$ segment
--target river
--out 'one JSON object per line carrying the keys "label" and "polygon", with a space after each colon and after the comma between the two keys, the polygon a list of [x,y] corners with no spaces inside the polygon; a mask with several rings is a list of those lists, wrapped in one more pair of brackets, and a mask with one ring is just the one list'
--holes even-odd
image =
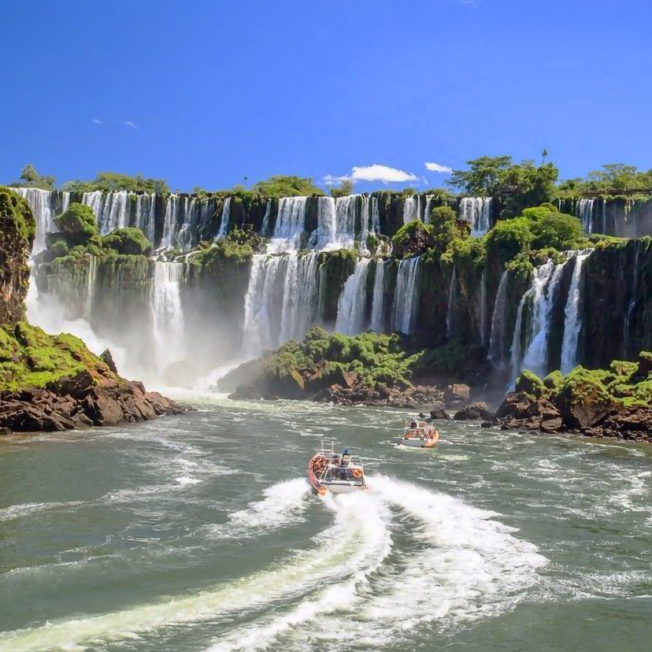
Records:
{"label": "river", "polygon": [[[392,652],[456,650],[501,651],[647,651],[650,647],[652,602],[652,457],[650,448],[483,430],[476,424],[441,424],[442,442],[436,452],[398,450],[390,438],[402,428],[405,412],[382,410],[339,408],[292,402],[248,403],[195,396],[198,412],[141,425],[87,432],[0,439],[0,651],[87,650],[102,652],[227,652],[233,650],[310,651],[385,650]],[[324,501],[308,492],[305,467],[323,435],[363,456],[371,491]]]}

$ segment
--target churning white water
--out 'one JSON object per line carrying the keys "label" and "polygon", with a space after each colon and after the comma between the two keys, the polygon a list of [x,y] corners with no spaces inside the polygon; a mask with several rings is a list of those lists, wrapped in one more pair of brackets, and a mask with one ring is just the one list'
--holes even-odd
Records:
{"label": "churning white water", "polygon": [[375,274],[372,301],[371,328],[374,332],[379,333],[384,331],[384,305],[385,301],[384,274],[384,260],[379,258],[376,262]]}
{"label": "churning white water", "polygon": [[365,326],[366,288],[370,258],[359,258],[353,272],[346,281],[338,303],[338,310],[335,330],[346,335],[354,335],[363,331]]}
{"label": "churning white water", "polygon": [[582,271],[584,263],[591,252],[579,254],[576,258],[575,266],[572,278],[565,310],[564,331],[561,358],[561,371],[565,374],[571,371],[577,364],[579,335],[582,323],[580,311],[581,305],[581,289]]}
{"label": "churning white water", "polygon": [[291,197],[287,198],[280,198],[279,203],[278,214],[272,239],[267,250],[271,253],[278,253],[298,250],[301,243],[301,238],[304,232],[305,225],[306,197]]}
{"label": "churning white water", "polygon": [[184,328],[184,318],[181,300],[181,287],[184,265],[180,263],[155,262],[154,279],[151,294],[151,312],[155,345],[155,360],[159,372],[164,372],[169,365],[184,359],[186,354]]}
{"label": "churning white water", "polygon": [[394,329],[405,334],[411,334],[416,320],[418,306],[417,285],[417,281],[420,258],[419,256],[400,261],[397,273],[397,278],[394,299],[394,313],[393,325]]}

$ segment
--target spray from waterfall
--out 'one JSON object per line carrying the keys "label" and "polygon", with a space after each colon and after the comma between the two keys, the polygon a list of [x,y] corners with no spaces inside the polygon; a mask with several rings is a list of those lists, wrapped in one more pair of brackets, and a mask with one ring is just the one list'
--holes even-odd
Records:
{"label": "spray from waterfall", "polygon": [[151,311],[155,348],[155,358],[158,371],[162,374],[172,363],[184,360],[186,353],[184,327],[184,318],[181,300],[181,285],[184,267],[183,263],[156,262],[151,297]]}

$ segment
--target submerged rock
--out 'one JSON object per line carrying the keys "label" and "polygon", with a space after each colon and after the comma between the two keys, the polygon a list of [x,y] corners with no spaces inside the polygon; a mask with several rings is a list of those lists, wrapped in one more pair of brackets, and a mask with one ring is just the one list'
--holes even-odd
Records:
{"label": "submerged rock", "polygon": [[454,415],[453,419],[458,421],[469,420],[480,420],[489,421],[493,419],[493,414],[489,410],[487,404],[483,402],[476,402],[459,411]]}

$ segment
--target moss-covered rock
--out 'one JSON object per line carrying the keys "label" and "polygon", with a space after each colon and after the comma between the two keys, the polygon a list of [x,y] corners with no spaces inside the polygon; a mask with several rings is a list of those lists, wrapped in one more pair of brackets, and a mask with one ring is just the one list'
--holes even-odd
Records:
{"label": "moss-covered rock", "polygon": [[98,235],[98,230],[93,210],[87,205],[79,203],[71,203],[68,210],[55,218],[55,223],[60,232],[65,235],[69,246],[82,245],[86,244],[92,237]]}
{"label": "moss-covered rock", "polygon": [[147,256],[152,252],[152,245],[143,232],[139,229],[131,227],[118,229],[102,239],[102,243],[105,248],[113,250],[120,254],[138,256],[142,255]]}
{"label": "moss-covered rock", "polygon": [[515,391],[519,393],[523,393],[538,398],[546,394],[546,387],[543,381],[535,374],[525,369],[521,374],[516,382]]}
{"label": "moss-covered rock", "polygon": [[556,390],[560,389],[563,384],[564,380],[564,375],[558,370],[556,370],[547,375],[543,382],[546,388],[552,390]]}
{"label": "moss-covered rock", "polygon": [[565,423],[574,428],[589,428],[595,425],[609,413],[615,406],[614,399],[602,381],[606,377],[604,372],[588,370],[580,366],[573,370],[565,377],[564,382],[554,397],[553,402],[560,412]]}
{"label": "moss-covered rock", "polygon": [[11,191],[0,188],[0,295],[2,299],[0,303],[0,324],[14,324],[23,317],[24,311],[23,301],[26,295],[29,282],[29,270],[27,262],[33,243],[35,235],[35,221],[31,210],[26,202]]}

